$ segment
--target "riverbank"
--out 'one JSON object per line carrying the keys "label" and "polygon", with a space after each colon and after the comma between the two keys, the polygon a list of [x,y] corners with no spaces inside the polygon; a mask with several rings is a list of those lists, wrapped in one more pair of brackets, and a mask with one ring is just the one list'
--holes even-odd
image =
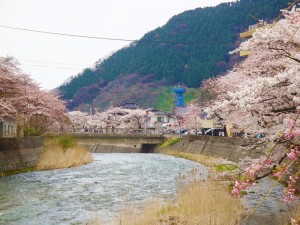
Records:
{"label": "riverbank", "polygon": [[[258,183],[247,191],[243,192],[243,196],[241,199],[244,210],[244,215],[240,223],[242,225],[259,225],[263,224],[274,225],[285,225],[290,224],[290,219],[295,217],[296,221],[300,221],[300,201],[296,200],[294,204],[288,205],[284,202],[282,196],[284,188],[283,186],[269,177],[267,177],[257,182]],[[201,155],[198,150],[192,153],[177,151],[183,146],[188,144],[186,143],[181,143],[177,140],[174,144],[173,141],[169,141],[170,145],[166,145],[158,149],[159,153],[175,156],[198,162],[209,167],[210,175],[213,179],[222,180],[228,184],[233,183],[237,179],[240,172],[239,169],[233,170],[226,172],[227,168],[235,168],[227,165],[239,165],[236,163],[219,158],[215,158],[205,155]],[[219,173],[217,168],[224,168],[225,176],[221,173]]]}
{"label": "riverbank", "polygon": [[97,216],[88,222],[89,225],[115,225],[119,224],[128,225],[181,225],[192,225],[196,224],[217,225],[240,225],[244,213],[242,204],[240,199],[231,197],[230,179],[222,174],[229,171],[236,176],[238,171],[236,163],[224,159],[181,152],[166,150],[166,147],[170,144],[178,143],[182,140],[176,139],[175,141],[167,140],[159,149],[156,153],[168,155],[186,159],[205,165],[209,172],[207,179],[197,179],[199,171],[193,169],[187,174],[182,174],[179,178],[185,184],[179,187],[179,194],[175,201],[159,200],[149,202],[139,209],[127,207],[120,214],[119,220],[104,222]]}
{"label": "riverbank", "polygon": [[64,168],[83,165],[93,161],[92,154],[88,152],[88,150],[74,142],[71,146],[64,146],[69,143],[63,140],[60,145],[57,138],[41,137],[35,137],[13,138],[0,138],[0,176],[8,176],[16,174],[38,170]]}
{"label": "riverbank", "polygon": [[[243,210],[240,200],[232,197],[230,194],[229,186],[223,182],[211,181],[192,181],[181,188],[177,199],[175,202],[161,201],[153,201],[146,203],[143,207],[138,210],[135,208],[127,208],[122,211],[119,219],[108,223],[101,222],[101,218],[96,217],[88,222],[89,225],[115,225],[119,224],[126,225],[191,225],[199,224],[212,225],[239,225],[243,214]],[[185,176],[184,179],[189,179],[195,176],[195,171],[191,171],[190,176]]]}
{"label": "riverbank", "polygon": [[38,162],[36,169],[39,170],[48,170],[66,168],[72,167],[79,166],[93,162],[93,157],[91,153],[84,147],[77,144],[75,139],[67,136],[63,136],[58,138],[48,138],[44,139],[44,151],[40,154]]}
{"label": "riverbank", "polygon": [[36,167],[38,162],[39,156],[44,150],[43,143],[43,137],[26,137],[24,138],[0,138],[0,176],[8,176],[13,174],[26,172],[34,170]]}

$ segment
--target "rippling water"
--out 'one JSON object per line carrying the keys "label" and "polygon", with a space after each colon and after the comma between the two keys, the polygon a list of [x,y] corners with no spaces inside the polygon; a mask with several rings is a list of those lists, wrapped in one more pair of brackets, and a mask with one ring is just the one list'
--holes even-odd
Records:
{"label": "rippling water", "polygon": [[31,224],[43,225],[50,224],[82,224],[96,214],[105,220],[115,218],[118,214],[122,206],[129,204],[136,206],[143,204],[146,200],[154,197],[165,198],[176,195],[178,188],[177,182],[180,174],[187,174],[192,168],[196,168],[203,172],[203,176],[206,176],[206,171],[204,167],[194,162],[178,158],[156,154],[94,154],[94,162],[87,165],[75,168],[36,172],[32,172],[6,177],[0,178],[0,224]]}

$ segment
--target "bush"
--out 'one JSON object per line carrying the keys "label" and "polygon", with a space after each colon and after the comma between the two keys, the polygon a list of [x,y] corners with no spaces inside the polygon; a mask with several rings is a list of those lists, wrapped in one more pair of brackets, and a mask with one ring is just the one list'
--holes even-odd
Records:
{"label": "bush", "polygon": [[29,128],[25,130],[25,136],[38,136],[42,135],[43,131],[41,128]]}
{"label": "bush", "polygon": [[67,148],[71,148],[75,146],[76,144],[75,138],[69,135],[62,135],[64,136],[60,136],[57,141],[59,146],[63,149],[66,150]]}

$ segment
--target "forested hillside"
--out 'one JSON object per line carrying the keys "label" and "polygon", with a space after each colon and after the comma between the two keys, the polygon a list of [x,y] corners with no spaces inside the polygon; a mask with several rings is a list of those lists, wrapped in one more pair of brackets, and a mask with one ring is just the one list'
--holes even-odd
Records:
{"label": "forested hillside", "polygon": [[[124,97],[124,101],[133,100],[144,103],[147,96],[139,92],[145,90],[141,84],[152,83],[148,88],[151,93],[151,85],[157,88],[167,85],[173,85],[178,83],[182,83],[188,87],[199,87],[202,81],[210,77],[215,76],[231,68],[233,64],[239,60],[238,56],[229,56],[228,52],[236,47],[239,42],[239,33],[246,30],[250,24],[258,23],[258,19],[269,21],[275,18],[280,14],[280,9],[288,7],[288,0],[242,0],[232,3],[224,3],[214,7],[199,8],[194,10],[187,11],[171,18],[167,24],[152,31],[144,35],[142,39],[118,51],[108,58],[96,64],[95,68],[91,69],[86,69],[80,74],[74,77],[70,82],[59,87],[64,99],[69,100],[69,108],[74,108],[82,104],[91,104],[96,107],[99,106],[99,100],[108,95],[113,99],[118,93],[110,92],[108,87],[123,75],[137,74],[141,78],[145,76],[147,81],[138,82],[140,87],[133,90],[128,89],[127,94],[131,96]],[[153,93],[153,101],[146,101],[150,103],[142,106],[150,106],[158,103],[157,96]],[[129,88],[119,83],[118,90]],[[132,83],[137,83],[133,79]]]}

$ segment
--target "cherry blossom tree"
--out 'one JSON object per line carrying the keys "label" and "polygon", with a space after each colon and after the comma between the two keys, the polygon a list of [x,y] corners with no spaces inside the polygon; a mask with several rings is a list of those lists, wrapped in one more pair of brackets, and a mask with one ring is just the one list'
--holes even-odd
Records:
{"label": "cherry blossom tree", "polygon": [[36,121],[39,118],[43,118],[43,127],[40,127],[42,131],[55,122],[62,124],[65,120],[65,110],[66,112],[65,104],[59,98],[58,94],[54,92],[41,90],[39,86],[26,74],[22,73],[18,66],[18,62],[14,58],[8,57],[0,57],[0,108],[0,120],[7,118],[15,120],[18,126],[18,129],[21,133],[24,128],[29,129],[29,121],[33,121],[34,116]]}
{"label": "cherry blossom tree", "polygon": [[[253,160],[248,164],[240,165],[245,172],[241,178],[235,182],[232,192],[234,196],[239,196],[241,191],[249,188],[259,180],[267,176],[273,176],[275,180],[275,185],[280,182],[286,182],[287,187],[283,194],[284,202],[291,203],[295,198],[295,194],[300,191],[298,178],[300,173],[297,162],[300,156],[300,124],[299,120],[300,102],[300,52],[300,9],[295,7],[290,10],[281,10],[284,18],[277,22],[258,29],[251,38],[241,44],[239,48],[231,53],[238,53],[241,49],[253,52],[246,59],[225,75],[205,81],[202,86],[202,92],[208,93],[206,100],[199,103],[205,106],[208,113],[216,115],[218,119],[224,123],[234,123],[237,130],[243,130],[254,137],[261,133],[265,133],[267,141],[273,141],[274,145],[268,151],[266,156]],[[292,224],[299,224],[296,220],[292,219]]]}
{"label": "cherry blossom tree", "polygon": [[212,97],[210,100],[206,101],[207,111],[216,115],[223,122],[233,122],[238,130],[243,130],[254,136],[260,133],[264,133],[273,137],[286,126],[289,117],[296,114],[296,110],[300,103],[300,92],[298,91],[300,87],[300,57],[299,53],[300,41],[300,32],[298,32],[300,24],[300,12],[298,8],[294,7],[291,11],[283,10],[284,19],[259,29],[254,33],[252,38],[242,43],[240,47],[232,53],[242,50],[249,50],[253,53],[226,75],[204,82],[202,88],[208,91]]}
{"label": "cherry blossom tree", "polygon": [[144,117],[143,117],[145,114],[145,110],[139,109],[126,109],[125,112],[125,114],[123,118],[123,127],[128,128],[137,128],[141,129],[144,123]]}
{"label": "cherry blossom tree", "polygon": [[70,112],[66,115],[70,118],[72,122],[72,126],[77,130],[84,129],[84,128],[89,129],[99,129],[116,128],[120,128],[124,129],[129,128],[137,128],[141,129],[143,125],[143,116],[145,115],[145,111],[141,109],[126,109],[118,107],[114,107],[108,109],[105,111],[91,115],[77,111]]}
{"label": "cherry blossom tree", "polygon": [[186,107],[179,107],[174,110],[174,115],[176,118],[175,122],[169,125],[171,129],[180,130],[182,129],[197,130],[202,127],[202,122],[200,117],[201,111],[202,110],[201,106],[194,102],[195,103],[191,103]]}

